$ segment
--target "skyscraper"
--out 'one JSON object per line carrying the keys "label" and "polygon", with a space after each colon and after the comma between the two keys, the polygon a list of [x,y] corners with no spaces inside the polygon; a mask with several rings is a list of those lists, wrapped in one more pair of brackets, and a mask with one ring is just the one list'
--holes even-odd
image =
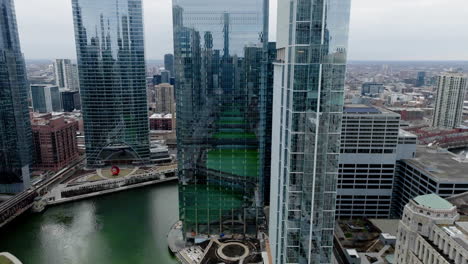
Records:
{"label": "skyscraper", "polygon": [[163,70],[160,72],[161,78],[161,83],[165,83],[169,84],[170,82],[171,72],[167,70]]}
{"label": "skyscraper", "polygon": [[242,234],[255,236],[262,218],[262,212],[264,152],[262,146],[266,136],[266,93],[265,88],[266,74],[268,19],[268,0],[242,0],[233,2],[229,0],[174,0],[173,5],[175,66],[177,111],[177,137],[178,143],[180,219],[183,221],[184,235],[188,241],[211,234]]}
{"label": "skyscraper", "polygon": [[75,110],[80,110],[81,108],[81,100],[78,91],[74,91],[64,90],[60,92],[61,97],[62,107],[64,112],[72,112]]}
{"label": "skyscraper", "polygon": [[155,110],[153,110],[157,113],[174,114],[175,110],[175,104],[173,86],[169,84],[165,83],[160,84],[154,87],[155,93]]}
{"label": "skyscraper", "polygon": [[273,64],[276,59],[276,42],[268,42],[268,54],[266,78],[266,92],[265,105],[266,109],[265,128],[265,132],[266,136],[264,141],[262,144],[262,148],[264,152],[263,179],[263,192],[265,205],[270,205],[271,169],[271,149],[272,137],[271,139],[272,131],[273,93],[274,70],[274,66]]}
{"label": "skyscraper", "polygon": [[56,85],[60,88],[66,88],[73,91],[79,91],[79,82],[78,69],[76,64],[72,64],[70,59],[56,59],[54,65],[55,71]]}
{"label": "skyscraper", "polygon": [[118,162],[144,162],[149,161],[150,152],[149,147],[149,128],[147,103],[142,12],[142,5],[141,0],[72,0],[75,30],[75,34],[81,91],[82,107],[85,132],[87,162],[89,166],[95,166]]}
{"label": "skyscraper", "polygon": [[432,127],[453,128],[460,126],[462,122],[463,108],[463,104],[468,83],[468,79],[466,75],[460,73],[448,72],[440,75],[437,79],[437,93],[433,118],[432,123]]}
{"label": "skyscraper", "polygon": [[164,66],[165,70],[169,71],[171,76],[174,76],[174,58],[173,54],[165,54],[164,57]]}
{"label": "skyscraper", "polygon": [[44,85],[31,85],[31,93],[33,108],[35,112],[42,113],[46,113],[62,111],[61,97],[60,92],[58,86]]}
{"label": "skyscraper", "polygon": [[24,60],[20,47],[14,5],[12,0],[0,0],[0,92],[0,193],[5,193],[18,192],[30,185],[30,167],[32,160],[32,136],[27,99],[28,97],[28,85]]}
{"label": "skyscraper", "polygon": [[425,85],[425,82],[426,72],[418,72],[417,77],[416,83],[416,87],[421,87]]}
{"label": "skyscraper", "polygon": [[335,216],[336,184],[340,143],[341,122],[343,109],[350,4],[350,0],[292,0],[294,1],[278,1],[277,54],[274,76],[273,123],[271,174],[270,229],[270,246],[272,251],[273,263],[332,263],[332,250]]}

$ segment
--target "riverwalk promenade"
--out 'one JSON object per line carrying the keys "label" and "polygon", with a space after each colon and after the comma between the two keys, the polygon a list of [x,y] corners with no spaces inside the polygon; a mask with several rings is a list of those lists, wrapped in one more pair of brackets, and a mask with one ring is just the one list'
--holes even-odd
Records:
{"label": "riverwalk promenade", "polygon": [[177,181],[176,170],[177,172],[177,166],[166,166],[164,167],[149,171],[144,173],[113,179],[102,180],[95,182],[84,182],[61,184],[52,190],[41,199],[42,206],[55,205],[94,197],[122,191],[151,185],[164,183],[168,182]]}

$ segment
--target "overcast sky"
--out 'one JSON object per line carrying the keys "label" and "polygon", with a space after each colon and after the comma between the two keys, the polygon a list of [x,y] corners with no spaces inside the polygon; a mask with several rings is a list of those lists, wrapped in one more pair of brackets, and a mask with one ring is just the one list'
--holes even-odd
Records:
{"label": "overcast sky", "polygon": [[[468,0],[352,0],[350,32],[349,58],[353,60],[468,60]],[[71,0],[15,0],[22,49],[27,59],[76,58],[71,5]],[[145,21],[146,55],[148,59],[163,59],[163,54],[172,52],[172,25],[171,0],[143,0]],[[270,21],[270,39],[274,41],[276,33],[276,0],[271,0]]]}

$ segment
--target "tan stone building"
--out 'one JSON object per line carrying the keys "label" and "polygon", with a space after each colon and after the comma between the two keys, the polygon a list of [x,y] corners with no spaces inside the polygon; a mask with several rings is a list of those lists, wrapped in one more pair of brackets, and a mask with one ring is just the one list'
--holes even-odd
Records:
{"label": "tan stone building", "polygon": [[395,264],[468,264],[468,222],[465,216],[461,217],[455,205],[448,201],[434,194],[429,194],[414,198],[406,205],[398,229],[395,259]]}

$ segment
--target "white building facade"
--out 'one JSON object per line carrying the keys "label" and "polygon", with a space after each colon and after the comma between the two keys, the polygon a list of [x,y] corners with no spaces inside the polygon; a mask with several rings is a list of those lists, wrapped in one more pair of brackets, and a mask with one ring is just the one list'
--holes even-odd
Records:
{"label": "white building facade", "polygon": [[467,76],[463,74],[459,73],[448,72],[440,75],[437,79],[437,88],[438,86],[435,108],[432,124],[433,127],[450,128],[454,128],[460,126],[462,122],[463,106],[467,85]]}

